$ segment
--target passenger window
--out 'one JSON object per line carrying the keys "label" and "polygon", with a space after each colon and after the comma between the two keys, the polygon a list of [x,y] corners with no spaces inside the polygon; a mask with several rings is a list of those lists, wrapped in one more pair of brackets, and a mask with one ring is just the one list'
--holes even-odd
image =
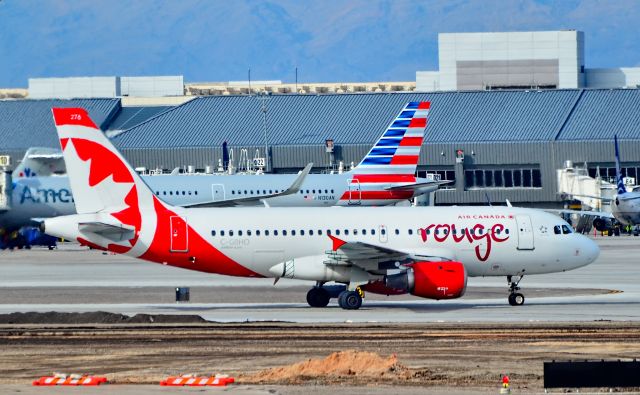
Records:
{"label": "passenger window", "polygon": [[331,235],[331,230],[329,229],[327,229],[326,232],[327,235]]}
{"label": "passenger window", "polygon": [[292,230],[291,233],[292,236],[295,236],[296,235],[296,231],[294,230]]}
{"label": "passenger window", "polygon": [[170,191],[169,194],[172,195],[173,195],[173,191]]}
{"label": "passenger window", "polygon": [[156,195],[159,195],[160,194],[159,191],[156,191]]}
{"label": "passenger window", "polygon": [[235,190],[233,190],[231,191],[232,195],[235,195]]}
{"label": "passenger window", "polygon": [[276,230],[273,231],[274,236],[278,236],[278,231]]}
{"label": "passenger window", "polygon": [[267,195],[266,194],[266,190],[263,190],[263,194]]}
{"label": "passenger window", "polygon": [[192,192],[190,191],[189,190],[188,195],[192,195]]}
{"label": "passenger window", "polygon": [[269,190],[269,193],[272,194],[274,192],[271,190]]}
{"label": "passenger window", "polygon": [[283,236],[287,236],[287,231],[285,230],[282,231]]}
{"label": "passenger window", "polygon": [[349,235],[349,230],[347,229],[345,229],[344,232],[345,235]]}
{"label": "passenger window", "polygon": [[381,235],[386,235],[386,229],[382,228],[384,229],[381,229]]}
{"label": "passenger window", "polygon": [[248,195],[248,194],[247,190],[244,190],[244,194],[247,195]]}
{"label": "passenger window", "polygon": [[326,190],[325,188],[325,194],[329,193],[328,192],[327,188]]}
{"label": "passenger window", "polygon": [[238,236],[242,236],[243,234],[242,230],[239,230],[238,232]]}
{"label": "passenger window", "polygon": [[340,230],[336,230],[335,233],[336,235],[340,235]]}
{"label": "passenger window", "polygon": [[197,195],[198,195],[198,191],[195,191],[194,194]]}
{"label": "passenger window", "polygon": [[247,230],[247,236],[251,236],[252,235],[251,230]]}
{"label": "passenger window", "polygon": [[354,229],[353,232],[354,235],[357,235],[358,234],[358,230],[356,229]]}
{"label": "passenger window", "polygon": [[555,225],[557,226],[554,226],[554,234],[561,234],[561,227],[559,225]]}
{"label": "passenger window", "polygon": [[260,230],[256,230],[256,236],[260,236]]}
{"label": "passenger window", "polygon": [[269,230],[265,230],[265,236],[269,236]]}
{"label": "passenger window", "polygon": [[399,235],[400,232],[399,229],[395,229],[395,234],[398,235]]}
{"label": "passenger window", "polygon": [[220,232],[220,236],[223,237],[225,236],[225,234],[224,230],[221,230]]}
{"label": "passenger window", "polygon": [[566,225],[562,225],[562,228],[563,234],[568,234],[572,233],[572,230]]}
{"label": "passenger window", "polygon": [[318,231],[318,235],[322,235],[323,233],[321,229],[319,230]]}
{"label": "passenger window", "polygon": [[212,236],[216,236],[216,231],[214,230],[212,230],[211,233]]}
{"label": "passenger window", "polygon": [[371,231],[371,235],[375,235],[376,234],[375,229],[372,229]]}
{"label": "passenger window", "polygon": [[252,196],[253,194],[253,190],[251,190],[249,191]]}
{"label": "passenger window", "polygon": [[413,234],[413,230],[412,229],[408,229],[408,234],[411,235]]}
{"label": "passenger window", "polygon": [[229,236],[232,237],[234,235],[233,230],[229,230]]}
{"label": "passenger window", "polygon": [[505,229],[505,233],[508,234],[509,234],[509,229]]}
{"label": "passenger window", "polygon": [[176,195],[179,195],[180,194],[179,191],[176,191]]}
{"label": "passenger window", "polygon": [[305,235],[305,231],[304,230],[300,230],[300,235],[303,236]]}
{"label": "passenger window", "polygon": [[316,193],[315,189],[313,189],[312,192],[314,195]]}
{"label": "passenger window", "polygon": [[166,191],[161,192],[164,194],[162,195],[166,195]]}
{"label": "passenger window", "polygon": [[186,193],[185,191],[182,191],[182,192],[183,197]]}
{"label": "passenger window", "polygon": [[315,235],[314,234],[313,230],[309,230],[309,235],[311,236]]}
{"label": "passenger window", "polygon": [[331,193],[333,194],[334,193],[334,189],[331,189]]}
{"label": "passenger window", "polygon": [[364,235],[368,234],[367,233],[366,229],[362,229],[362,234]]}

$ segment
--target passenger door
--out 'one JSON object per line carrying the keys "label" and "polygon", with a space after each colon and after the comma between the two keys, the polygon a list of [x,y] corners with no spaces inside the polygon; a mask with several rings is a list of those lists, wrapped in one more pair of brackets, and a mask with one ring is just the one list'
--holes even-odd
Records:
{"label": "passenger door", "polygon": [[534,238],[532,226],[530,217],[527,215],[516,215],[516,220],[518,231],[518,250],[534,250]]}
{"label": "passenger door", "polygon": [[384,225],[379,225],[378,229],[379,241],[382,243],[386,243],[388,240],[388,231],[386,226]]}
{"label": "passenger door", "polygon": [[225,199],[225,194],[224,185],[222,184],[213,184],[211,185],[212,191],[212,201],[221,201]]}
{"label": "passenger door", "polygon": [[179,216],[170,216],[170,235],[171,239],[170,246],[170,252],[188,252],[188,231],[187,224],[186,220]]}
{"label": "passenger door", "polygon": [[348,205],[361,205],[361,188],[359,180],[353,179],[348,179],[348,198],[349,196]]}

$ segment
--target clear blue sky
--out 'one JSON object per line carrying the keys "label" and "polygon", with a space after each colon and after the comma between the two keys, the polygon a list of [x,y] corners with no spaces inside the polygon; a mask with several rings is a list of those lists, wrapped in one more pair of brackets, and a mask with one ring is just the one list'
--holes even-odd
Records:
{"label": "clear blue sky", "polygon": [[586,67],[640,66],[640,0],[388,0],[319,1],[289,0],[273,1],[241,0],[0,0],[0,87],[26,87],[28,77],[136,75],[184,75],[186,82],[244,80],[250,67],[253,79],[294,81],[297,65],[301,82],[358,81],[415,81],[415,70],[437,70],[437,33],[442,32],[466,32],[577,29],[586,32]]}

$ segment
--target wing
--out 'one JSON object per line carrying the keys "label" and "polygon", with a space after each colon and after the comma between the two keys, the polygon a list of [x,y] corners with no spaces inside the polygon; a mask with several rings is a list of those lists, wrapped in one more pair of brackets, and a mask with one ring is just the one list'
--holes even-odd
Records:
{"label": "wing", "polygon": [[333,247],[331,251],[326,251],[329,261],[324,263],[328,265],[352,265],[357,266],[368,272],[382,274],[388,270],[393,269],[397,269],[401,266],[421,261],[450,261],[456,259],[452,251],[444,249],[422,249],[419,251],[406,251],[389,248],[384,246],[367,243],[359,241],[349,242],[344,241],[333,236],[329,236],[333,242]]}
{"label": "wing", "polygon": [[571,214],[584,215],[596,217],[607,218],[614,219],[615,217],[610,213],[598,211],[583,211],[579,210],[561,209],[545,209],[544,211],[561,214]]}
{"label": "wing", "polygon": [[222,200],[203,203],[189,204],[183,205],[181,206],[187,208],[200,207],[229,207],[261,202],[265,199],[281,196],[296,194],[299,190],[310,171],[313,166],[313,163],[309,163],[301,172],[291,185],[285,191],[269,194],[252,196],[248,197],[229,199]]}

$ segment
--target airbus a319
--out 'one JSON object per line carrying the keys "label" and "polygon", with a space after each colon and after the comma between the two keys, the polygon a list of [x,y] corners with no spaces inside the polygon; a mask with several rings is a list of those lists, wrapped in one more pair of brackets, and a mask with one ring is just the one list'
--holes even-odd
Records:
{"label": "airbus a319", "polygon": [[[44,229],[48,234],[78,241],[82,244],[154,262],[197,271],[247,277],[295,278],[316,282],[306,295],[310,306],[326,307],[332,296],[337,296],[339,305],[345,309],[359,309],[366,291],[387,294],[409,293],[423,298],[448,299],[460,297],[465,293],[468,276],[506,276],[509,280],[509,303],[516,306],[525,302],[517,284],[524,275],[562,272],[588,265],[598,257],[599,249],[593,241],[572,231],[571,227],[556,215],[533,209],[506,207],[390,207],[353,209],[343,208],[185,208],[172,206],[151,190],[93,123],[84,109],[54,108],[53,113],[78,214],[44,220]],[[326,285],[334,281],[342,287],[338,296]]]}

